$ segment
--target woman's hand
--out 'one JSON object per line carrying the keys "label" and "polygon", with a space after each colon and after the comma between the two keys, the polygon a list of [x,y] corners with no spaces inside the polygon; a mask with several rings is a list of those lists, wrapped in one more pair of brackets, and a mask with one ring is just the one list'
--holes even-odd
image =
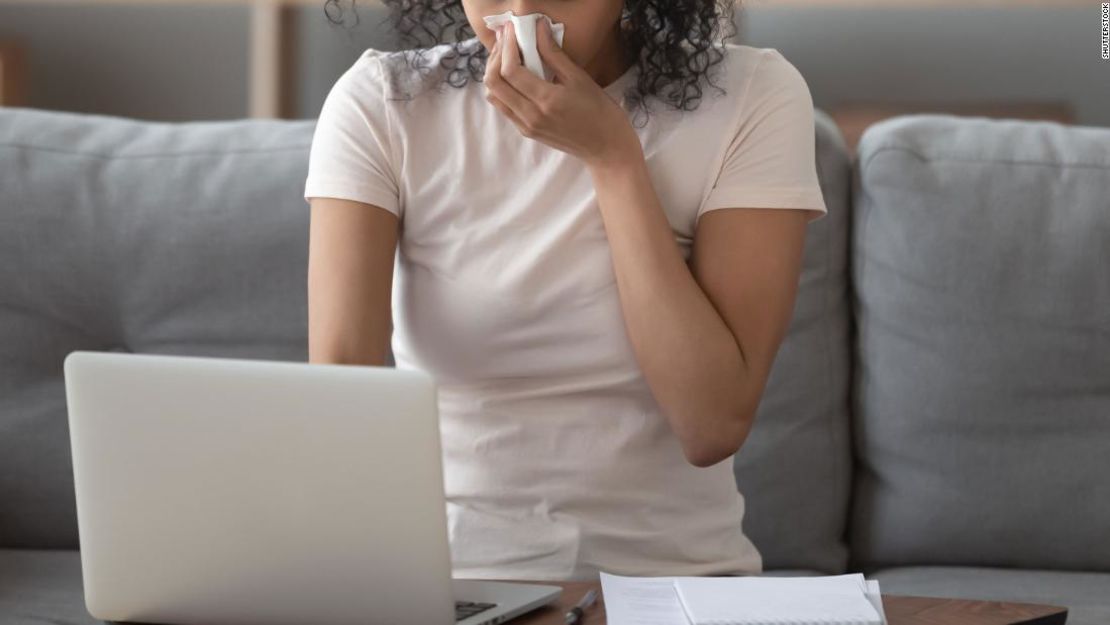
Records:
{"label": "woman's hand", "polygon": [[643,158],[640,140],[629,122],[624,110],[580,67],[558,46],[546,21],[541,19],[537,25],[538,47],[541,58],[554,74],[556,83],[546,82],[530,72],[522,63],[512,23],[506,23],[488,58],[485,75],[486,99],[515,124],[522,135],[578,157],[590,167],[616,165],[628,159]]}

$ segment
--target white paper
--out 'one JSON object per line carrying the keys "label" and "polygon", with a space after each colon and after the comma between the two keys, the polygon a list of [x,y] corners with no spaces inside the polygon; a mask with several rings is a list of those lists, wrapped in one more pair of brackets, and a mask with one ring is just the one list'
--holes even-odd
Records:
{"label": "white paper", "polygon": [[829,623],[834,615],[849,623],[886,624],[878,581],[864,579],[861,573],[828,576],[796,577],[735,576],[725,577],[630,577],[600,572],[608,624],[613,625],[710,625],[718,623],[773,624],[791,622]]}
{"label": "white paper", "polygon": [[879,583],[877,580],[866,580],[867,586],[867,597],[877,612],[881,619],[883,625],[887,625],[887,621],[883,607]]}
{"label": "white paper", "polygon": [[728,623],[757,624],[792,623],[823,623],[836,622],[881,625],[882,619],[867,596],[868,586],[861,573],[826,576],[780,577],[749,576],[727,577],[675,577],[675,588],[692,625],[710,625]]}
{"label": "white paper", "polygon": [[536,20],[545,19],[552,28],[552,33],[557,44],[562,48],[565,25],[561,23],[554,23],[547,15],[540,13],[535,13],[519,16],[515,15],[510,11],[500,14],[483,17],[487,28],[496,32],[507,22],[511,21],[515,32],[518,46],[521,51],[525,66],[534,74],[544,80],[549,81],[553,80],[553,74],[542,61],[538,48]]}
{"label": "white paper", "polygon": [[600,572],[601,583],[608,625],[687,625],[688,621],[673,587],[673,577],[634,577],[614,575]]}

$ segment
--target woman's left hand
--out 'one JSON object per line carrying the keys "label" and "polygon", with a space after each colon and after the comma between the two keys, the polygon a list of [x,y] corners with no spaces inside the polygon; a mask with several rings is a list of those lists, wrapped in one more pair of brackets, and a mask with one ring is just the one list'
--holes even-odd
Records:
{"label": "woman's left hand", "polygon": [[543,61],[555,76],[555,83],[542,80],[521,63],[519,50],[511,21],[506,24],[488,59],[485,73],[486,99],[515,124],[522,135],[578,157],[589,166],[613,165],[641,155],[640,140],[629,122],[624,110],[580,67],[558,46],[546,21],[541,19],[537,25],[538,50]]}

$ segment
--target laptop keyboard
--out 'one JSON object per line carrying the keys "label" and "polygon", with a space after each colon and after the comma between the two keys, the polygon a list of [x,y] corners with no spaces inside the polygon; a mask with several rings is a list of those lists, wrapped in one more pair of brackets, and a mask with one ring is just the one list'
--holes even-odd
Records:
{"label": "laptop keyboard", "polygon": [[455,620],[459,621],[489,609],[498,604],[492,603],[461,601],[455,600]]}

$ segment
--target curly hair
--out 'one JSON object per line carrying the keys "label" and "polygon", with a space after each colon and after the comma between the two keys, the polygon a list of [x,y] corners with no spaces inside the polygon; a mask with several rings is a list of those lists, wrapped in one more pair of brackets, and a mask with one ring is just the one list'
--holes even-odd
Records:
{"label": "curly hair", "polygon": [[[620,43],[626,58],[635,59],[637,81],[624,94],[632,108],[650,114],[649,98],[656,98],[678,111],[692,111],[699,106],[703,93],[703,82],[724,94],[724,90],[714,81],[710,70],[722,61],[724,55],[721,42],[736,35],[732,0],[625,0],[621,15]],[[451,50],[439,62],[446,71],[443,81],[455,88],[464,87],[470,80],[483,81],[488,52],[483,45],[464,50],[463,42],[476,36],[466,17],[461,0],[383,0],[391,12],[389,17],[401,39],[409,65],[418,72],[427,70],[424,55],[428,48],[446,43],[446,35],[452,34]],[[325,0],[324,9],[328,20],[337,25],[344,23],[339,0]]]}

